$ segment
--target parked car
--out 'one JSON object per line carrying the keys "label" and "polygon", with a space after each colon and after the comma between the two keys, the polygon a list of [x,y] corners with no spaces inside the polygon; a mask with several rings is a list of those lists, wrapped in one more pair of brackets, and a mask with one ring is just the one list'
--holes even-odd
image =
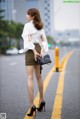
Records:
{"label": "parked car", "polygon": [[15,55],[19,53],[19,52],[17,48],[9,48],[11,49],[7,49],[6,52],[7,55]]}

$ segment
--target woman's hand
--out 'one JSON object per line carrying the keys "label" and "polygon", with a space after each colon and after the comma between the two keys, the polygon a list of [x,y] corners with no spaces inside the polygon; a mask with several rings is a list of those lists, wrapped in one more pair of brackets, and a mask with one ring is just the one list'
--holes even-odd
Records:
{"label": "woman's hand", "polygon": [[41,56],[35,49],[33,50],[35,61],[37,61],[37,57],[40,57]]}

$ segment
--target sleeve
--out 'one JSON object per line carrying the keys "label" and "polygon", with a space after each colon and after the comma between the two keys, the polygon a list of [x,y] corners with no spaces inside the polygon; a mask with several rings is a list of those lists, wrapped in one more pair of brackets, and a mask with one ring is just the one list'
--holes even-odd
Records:
{"label": "sleeve", "polygon": [[22,35],[21,35],[23,39],[24,45],[24,51],[26,51],[30,49],[32,50],[36,47],[35,46],[32,41],[31,38],[29,28],[29,24],[25,24],[23,30]]}
{"label": "sleeve", "polygon": [[48,44],[47,40],[44,29],[42,29],[41,34],[41,46],[44,50],[46,53],[48,50]]}

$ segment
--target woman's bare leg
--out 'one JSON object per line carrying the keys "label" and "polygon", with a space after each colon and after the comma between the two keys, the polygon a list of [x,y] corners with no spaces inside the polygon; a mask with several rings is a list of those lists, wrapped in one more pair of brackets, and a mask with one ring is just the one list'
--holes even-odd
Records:
{"label": "woman's bare leg", "polygon": [[33,100],[34,96],[34,92],[33,79],[34,66],[26,66],[27,79],[27,82],[28,92],[30,104],[30,108],[31,107],[33,106],[33,102],[34,98]]}
{"label": "woman's bare leg", "polygon": [[39,104],[43,99],[43,83],[42,78],[40,72],[40,65],[35,65],[35,74],[37,79],[38,85],[40,96]]}

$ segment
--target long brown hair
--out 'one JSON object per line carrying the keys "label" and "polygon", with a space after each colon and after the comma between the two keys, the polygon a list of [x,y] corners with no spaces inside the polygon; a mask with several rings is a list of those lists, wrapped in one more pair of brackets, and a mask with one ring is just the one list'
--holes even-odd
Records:
{"label": "long brown hair", "polygon": [[28,10],[27,13],[29,15],[32,17],[35,17],[33,19],[33,23],[36,29],[41,30],[43,28],[43,24],[41,20],[40,14],[38,9],[34,8],[32,8]]}

